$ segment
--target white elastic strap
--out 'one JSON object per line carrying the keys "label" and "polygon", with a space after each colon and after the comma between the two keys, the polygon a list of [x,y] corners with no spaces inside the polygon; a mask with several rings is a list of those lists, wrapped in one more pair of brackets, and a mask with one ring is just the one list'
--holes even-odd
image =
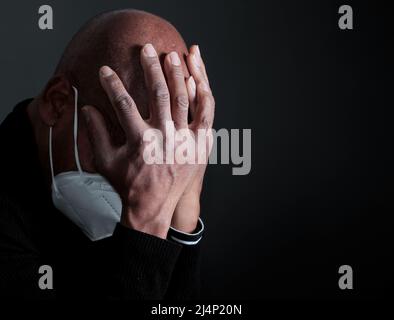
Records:
{"label": "white elastic strap", "polygon": [[80,163],[79,159],[78,146],[77,141],[78,143],[78,110],[77,106],[78,102],[78,93],[77,89],[73,86],[72,87],[73,89],[75,94],[74,103],[75,104],[74,109],[74,149],[75,161],[80,175],[84,174],[83,173]]}
{"label": "white elastic strap", "polygon": [[58,193],[58,191],[56,183],[54,177],[53,159],[52,154],[52,125],[49,129],[49,152],[50,166],[52,179],[52,183],[54,187],[56,193]]}
{"label": "white elastic strap", "polygon": [[[77,89],[73,86],[72,87],[73,89],[75,94],[74,103],[74,129],[73,127],[74,134],[74,151],[76,164],[79,172],[82,176],[83,172],[80,163],[79,158],[77,142],[78,124],[78,111],[77,107],[78,99],[78,93]],[[53,157],[52,144],[52,131],[53,127],[51,126],[49,129],[49,153],[50,165],[52,180],[53,185],[56,192],[58,192],[58,190],[55,179],[54,178]]]}

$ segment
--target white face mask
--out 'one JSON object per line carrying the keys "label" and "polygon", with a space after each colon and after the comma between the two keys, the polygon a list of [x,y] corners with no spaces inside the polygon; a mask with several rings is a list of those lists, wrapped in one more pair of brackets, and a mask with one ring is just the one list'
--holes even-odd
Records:
{"label": "white face mask", "polygon": [[116,225],[120,220],[122,208],[121,200],[118,194],[104,177],[98,174],[90,174],[82,171],[79,159],[77,142],[78,120],[78,112],[77,107],[78,93],[77,89],[73,87],[75,94],[74,129],[74,149],[75,159],[78,171],[68,172],[64,172],[54,176],[52,152],[52,126],[49,130],[49,151],[50,165],[52,177],[52,199],[55,207],[64,214],[83,231],[85,235],[93,241],[99,240],[108,237],[112,235]]}

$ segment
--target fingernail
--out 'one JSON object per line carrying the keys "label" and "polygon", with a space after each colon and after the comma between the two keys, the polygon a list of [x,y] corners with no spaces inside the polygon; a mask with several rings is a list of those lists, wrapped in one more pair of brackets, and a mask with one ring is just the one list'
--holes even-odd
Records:
{"label": "fingernail", "polygon": [[179,57],[177,53],[175,52],[171,52],[170,55],[170,60],[172,64],[172,65],[176,66],[180,66],[181,64],[180,58]]}
{"label": "fingernail", "polygon": [[200,62],[197,56],[195,55],[197,54],[192,54],[192,60],[194,64],[198,67],[200,66]]}
{"label": "fingernail", "polygon": [[113,70],[109,67],[107,66],[103,66],[100,70],[100,72],[103,77],[107,77],[113,74]]}
{"label": "fingernail", "polygon": [[146,44],[143,49],[145,54],[149,57],[154,57],[158,54],[156,54],[156,50],[154,48],[151,44]]}

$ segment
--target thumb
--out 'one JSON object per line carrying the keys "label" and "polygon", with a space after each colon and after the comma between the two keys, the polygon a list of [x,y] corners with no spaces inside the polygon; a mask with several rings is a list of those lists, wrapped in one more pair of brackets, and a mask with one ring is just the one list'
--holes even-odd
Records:
{"label": "thumb", "polygon": [[106,126],[104,119],[102,115],[95,107],[91,106],[84,106],[82,109],[82,113],[84,117],[87,127],[88,135],[93,151],[96,164],[99,170],[104,169],[107,165],[109,161],[110,157],[113,153],[113,147],[111,143],[110,137],[108,132]]}

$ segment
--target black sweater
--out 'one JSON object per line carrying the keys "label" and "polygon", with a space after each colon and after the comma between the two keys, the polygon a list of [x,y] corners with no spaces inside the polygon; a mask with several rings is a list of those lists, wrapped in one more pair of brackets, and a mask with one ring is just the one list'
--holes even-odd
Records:
{"label": "black sweater", "polygon": [[[69,220],[53,206],[48,188],[45,183],[38,157],[38,152],[26,107],[31,100],[26,100],[16,106],[0,126],[0,296],[12,297],[51,298],[85,298],[176,299],[187,299],[196,298],[199,293],[199,274],[200,244],[192,246],[184,246],[124,227],[118,224],[112,237],[92,242]],[[43,275],[38,272],[40,265],[50,265],[53,271],[53,290],[41,290],[38,284],[39,278]]]}

